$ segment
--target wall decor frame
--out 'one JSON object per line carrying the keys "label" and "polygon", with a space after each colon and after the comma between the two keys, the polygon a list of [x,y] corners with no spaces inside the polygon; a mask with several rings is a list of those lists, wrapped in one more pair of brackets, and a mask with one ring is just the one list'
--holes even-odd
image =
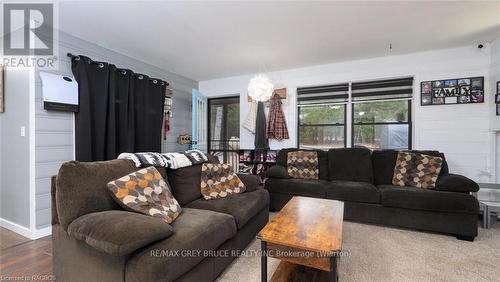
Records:
{"label": "wall decor frame", "polygon": [[500,81],[497,81],[496,86],[495,105],[496,103],[496,115],[499,116],[500,116]]}
{"label": "wall decor frame", "polygon": [[0,113],[3,113],[5,110],[4,91],[4,66],[2,65],[0,65]]}
{"label": "wall decor frame", "polygon": [[422,81],[420,90],[421,94],[421,106],[440,105],[466,104],[477,103],[484,103],[484,77],[466,77],[462,78],[446,79],[427,81]]}

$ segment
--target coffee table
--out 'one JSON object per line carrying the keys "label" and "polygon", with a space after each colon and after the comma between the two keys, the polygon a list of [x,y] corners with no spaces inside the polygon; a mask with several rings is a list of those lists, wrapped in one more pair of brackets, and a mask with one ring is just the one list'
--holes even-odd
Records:
{"label": "coffee table", "polygon": [[337,256],[342,246],[342,232],[344,205],[341,201],[303,197],[293,197],[273,219],[262,229],[257,238],[261,240],[262,255],[261,260],[261,278],[263,282],[267,282],[267,257],[279,258],[281,262],[270,281],[303,281],[320,280],[337,281]]}

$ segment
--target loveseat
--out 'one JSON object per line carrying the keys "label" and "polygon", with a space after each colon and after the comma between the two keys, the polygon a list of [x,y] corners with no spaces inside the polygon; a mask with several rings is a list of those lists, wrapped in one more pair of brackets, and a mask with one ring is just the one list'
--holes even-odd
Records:
{"label": "loveseat", "polygon": [[200,165],[174,170],[157,169],[170,184],[174,196],[182,207],[182,212],[171,225],[157,218],[124,210],[114,201],[106,187],[107,183],[139,169],[129,160],[113,160],[101,162],[91,162],[87,163],[72,161],[63,164],[57,176],[52,178],[52,203],[53,259],[54,271],[57,281],[104,281],[108,282],[119,281],[136,282],[161,281],[213,281],[252,240],[268,221],[269,205],[269,196],[267,191],[262,188],[259,177],[248,175],[239,175],[247,190],[243,193],[209,201],[203,199],[200,192]]}
{"label": "loveseat", "polygon": [[298,149],[282,149],[278,154],[277,165],[267,170],[265,188],[269,191],[271,200],[269,208],[273,211],[279,210],[294,196],[302,196],[332,199],[344,201],[344,219],[368,223],[401,227],[450,234],[454,235],[459,239],[473,241],[477,234],[477,225],[479,205],[477,200],[470,194],[479,190],[478,184],[463,176],[450,174],[444,154],[437,151],[417,151],[424,154],[443,158],[442,168],[439,175],[435,189],[428,189],[394,186],[392,182],[398,152],[394,150],[378,150],[372,151],[365,148],[351,148],[331,149],[327,151],[317,150],[319,171],[319,179],[298,179],[290,178],[287,169],[287,154]]}

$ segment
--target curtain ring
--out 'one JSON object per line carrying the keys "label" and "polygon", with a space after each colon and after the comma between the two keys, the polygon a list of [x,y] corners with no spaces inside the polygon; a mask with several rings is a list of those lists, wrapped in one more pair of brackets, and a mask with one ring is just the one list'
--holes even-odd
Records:
{"label": "curtain ring", "polygon": [[79,61],[80,60],[80,56],[75,56],[73,58],[75,61]]}
{"label": "curtain ring", "polygon": [[99,63],[99,68],[103,68],[104,66],[104,64],[103,63]]}
{"label": "curtain ring", "polygon": [[125,75],[127,73],[126,70],[122,70],[121,74],[122,72],[122,75]]}
{"label": "curtain ring", "polygon": [[163,86],[166,84],[163,82],[160,84]]}
{"label": "curtain ring", "polygon": [[152,81],[154,82],[152,83],[157,84],[158,81],[156,79]]}
{"label": "curtain ring", "polygon": [[143,76],[141,75],[140,74],[138,78],[141,80],[143,79]]}

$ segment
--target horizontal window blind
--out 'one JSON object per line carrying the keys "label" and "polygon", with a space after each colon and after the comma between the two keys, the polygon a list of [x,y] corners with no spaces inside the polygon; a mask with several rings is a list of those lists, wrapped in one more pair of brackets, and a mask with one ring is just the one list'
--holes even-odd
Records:
{"label": "horizontal window blind", "polygon": [[343,84],[330,85],[310,87],[305,87],[297,88],[297,101],[299,106],[302,105],[320,104],[329,103],[344,103],[348,101],[348,94],[349,86],[348,82]]}
{"label": "horizontal window blind", "polygon": [[412,98],[413,92],[413,77],[404,78],[394,79],[352,83],[352,101],[361,101],[384,100],[391,99]]}

